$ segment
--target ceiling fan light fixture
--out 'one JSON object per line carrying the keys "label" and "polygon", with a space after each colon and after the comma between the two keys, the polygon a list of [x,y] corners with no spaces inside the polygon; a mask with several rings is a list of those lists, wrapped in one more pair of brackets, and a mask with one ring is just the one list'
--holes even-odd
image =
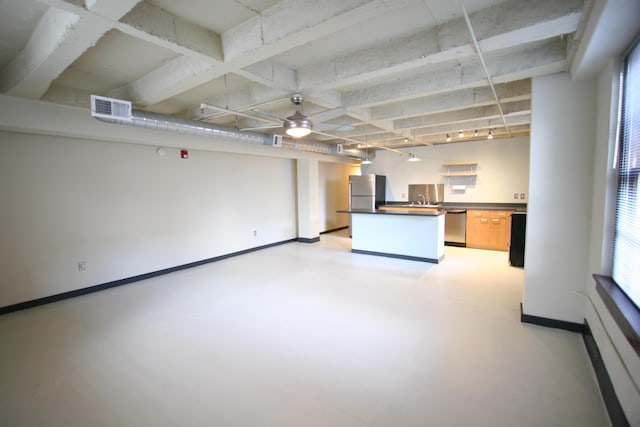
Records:
{"label": "ceiling fan light fixture", "polygon": [[294,115],[287,118],[284,123],[285,132],[293,138],[298,138],[306,136],[310,134],[313,126],[311,121],[307,117],[303,115],[298,112],[297,111]]}

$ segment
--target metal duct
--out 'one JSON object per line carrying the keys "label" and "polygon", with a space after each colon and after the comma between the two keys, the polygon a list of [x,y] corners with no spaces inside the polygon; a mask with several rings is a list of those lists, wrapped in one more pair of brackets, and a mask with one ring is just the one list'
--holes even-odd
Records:
{"label": "metal duct", "polygon": [[[106,122],[163,131],[173,132],[179,134],[228,139],[240,142],[263,145],[273,145],[273,135],[239,130],[202,122],[137,110],[131,110],[131,114],[128,118],[110,117],[95,117],[99,120]],[[295,140],[283,137],[282,147],[308,152],[338,155],[342,157],[364,158],[364,153],[342,153],[337,151],[335,147],[319,142]]]}

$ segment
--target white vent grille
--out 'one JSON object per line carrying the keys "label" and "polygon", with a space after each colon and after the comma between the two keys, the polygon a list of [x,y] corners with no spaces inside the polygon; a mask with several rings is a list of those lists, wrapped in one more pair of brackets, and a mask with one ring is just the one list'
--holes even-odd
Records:
{"label": "white vent grille", "polygon": [[274,134],[273,137],[272,141],[272,145],[275,147],[282,147],[283,141],[283,136],[281,135]]}
{"label": "white vent grille", "polygon": [[111,119],[124,120],[128,121],[132,120],[132,109],[131,102],[93,95],[91,95],[91,113],[92,117]]}

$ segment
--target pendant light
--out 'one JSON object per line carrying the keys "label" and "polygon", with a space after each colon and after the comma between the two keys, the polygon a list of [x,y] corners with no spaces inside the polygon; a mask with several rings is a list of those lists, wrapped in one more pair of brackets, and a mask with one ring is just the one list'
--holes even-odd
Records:
{"label": "pendant light", "polygon": [[409,158],[408,161],[413,162],[421,161],[421,159],[420,158],[416,156],[415,151],[416,146],[415,143],[415,131],[414,129],[413,140],[413,144],[414,144],[413,148],[413,152],[409,154]]}
{"label": "pendant light", "polygon": [[364,161],[361,161],[361,165],[367,165],[372,164],[372,162],[369,158],[368,153],[368,142],[367,140],[368,138],[365,134],[365,147],[366,157]]}

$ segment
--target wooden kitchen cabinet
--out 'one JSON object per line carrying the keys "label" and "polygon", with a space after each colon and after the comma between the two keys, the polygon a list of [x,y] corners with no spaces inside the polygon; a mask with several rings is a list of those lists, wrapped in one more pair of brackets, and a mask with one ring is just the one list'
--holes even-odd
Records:
{"label": "wooden kitchen cabinet", "polygon": [[493,250],[508,251],[510,234],[510,218],[512,211],[488,210],[467,210],[466,246],[470,248],[489,249]]}

